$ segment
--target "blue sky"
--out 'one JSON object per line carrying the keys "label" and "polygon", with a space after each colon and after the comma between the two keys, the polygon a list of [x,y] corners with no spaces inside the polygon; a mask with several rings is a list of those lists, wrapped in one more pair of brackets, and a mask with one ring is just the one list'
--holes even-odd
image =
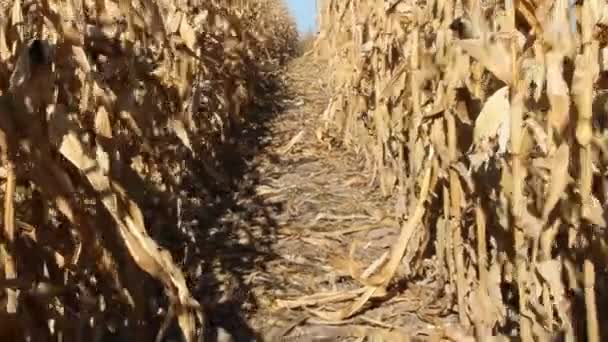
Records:
{"label": "blue sky", "polygon": [[287,0],[288,6],[292,14],[295,18],[298,26],[298,30],[301,32],[315,31],[315,26],[316,24],[315,19],[316,15],[315,0]]}

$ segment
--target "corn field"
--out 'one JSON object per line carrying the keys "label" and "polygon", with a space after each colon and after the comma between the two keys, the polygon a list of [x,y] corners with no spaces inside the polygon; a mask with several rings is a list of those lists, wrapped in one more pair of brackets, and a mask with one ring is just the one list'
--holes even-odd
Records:
{"label": "corn field", "polygon": [[[335,328],[333,336],[388,341],[411,341],[399,328],[364,315],[385,305],[408,285],[431,288],[436,297],[448,303],[446,310],[457,315],[460,337],[447,337],[447,328],[433,340],[471,341],[602,341],[608,337],[608,281],[607,211],[608,201],[608,3],[598,0],[566,1],[318,0],[318,36],[300,39],[293,19],[282,0],[82,0],[0,0],[0,188],[2,223],[0,243],[0,339],[10,341],[104,341],[118,336],[133,341],[202,341],[214,311],[202,301],[199,284],[205,282],[200,250],[220,254],[200,236],[212,223],[192,220],[193,213],[232,188],[230,155],[248,147],[237,136],[249,130],[255,114],[287,106],[286,119],[276,119],[267,139],[276,151],[261,158],[262,181],[250,191],[288,205],[276,217],[284,229],[274,251],[288,254],[247,275],[248,283],[261,282],[258,309],[262,321],[271,322],[281,307],[291,313],[306,307],[306,313],[268,340],[279,340],[310,318],[326,329],[364,317],[374,328],[353,327]],[[353,259],[365,248],[353,237],[348,253],[337,251],[344,235],[377,228],[385,223],[397,229],[384,254],[367,264]],[[353,211],[374,200],[385,207],[368,214]],[[300,99],[282,98],[287,78],[291,84]],[[364,161],[363,180],[353,171],[359,160]],[[248,198],[249,206],[267,207],[271,203]],[[366,186],[379,194],[362,194]],[[315,294],[292,299],[307,291]],[[310,55],[318,62],[311,69]]]}
{"label": "corn field", "polygon": [[132,341],[161,341],[177,324],[186,342],[199,339],[206,318],[204,309],[192,294],[183,272],[170,252],[158,242],[168,228],[177,231],[181,226],[151,219],[146,211],[170,207],[185,188],[195,160],[206,176],[221,181],[222,174],[215,169],[218,149],[247,119],[249,110],[265,105],[273,84],[274,72],[294,54],[297,41],[295,26],[281,0],[166,1],[162,0],[98,0],[94,1],[4,0],[0,2],[0,131],[2,207],[0,333],[5,341],[98,341],[109,331],[125,332]]}
{"label": "corn field", "polygon": [[[432,0],[425,1],[327,0],[320,5],[320,33],[313,53],[334,70],[331,78],[332,98],[324,114],[324,132],[337,135],[346,146],[366,157],[368,174],[386,196],[397,196],[397,210],[403,221],[399,238],[392,247],[390,257],[371,278],[356,272],[350,275],[362,284],[362,295],[336,318],[354,316],[364,303],[387,287],[399,262],[409,264],[408,279],[436,276],[444,293],[452,299],[462,325],[474,327],[476,339],[486,342],[497,336],[519,335],[522,341],[548,341],[560,337],[567,341],[600,341],[608,338],[608,317],[602,308],[608,298],[606,227],[608,139],[606,89],[608,4],[597,0],[569,1],[507,0],[503,2]],[[435,267],[434,274],[421,265],[430,257]]]}

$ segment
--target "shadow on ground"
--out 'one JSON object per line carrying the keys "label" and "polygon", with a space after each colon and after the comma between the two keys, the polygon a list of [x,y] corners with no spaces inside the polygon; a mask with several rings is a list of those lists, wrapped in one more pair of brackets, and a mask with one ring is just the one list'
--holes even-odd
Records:
{"label": "shadow on ground", "polygon": [[[278,74],[257,84],[257,92],[265,95],[249,114],[248,121],[221,145],[214,147],[215,154],[185,160],[184,174],[173,198],[166,198],[161,202],[174,208],[168,210],[157,205],[156,209],[170,213],[162,227],[152,228],[154,237],[164,247],[170,250],[174,258],[186,274],[188,285],[196,299],[204,306],[208,320],[205,341],[216,341],[220,330],[227,331],[237,342],[261,339],[247,323],[247,315],[256,311],[256,304],[246,277],[273,257],[271,247],[276,238],[276,223],[272,218],[283,209],[277,204],[266,203],[255,191],[262,178],[256,169],[255,156],[265,153],[270,139],[268,132],[270,120],[282,112],[284,100],[290,98],[286,86]],[[159,220],[158,210],[150,210],[146,218],[154,225],[152,220]],[[167,336],[179,334],[177,327],[174,323]]]}
{"label": "shadow on ground", "polygon": [[[149,234],[161,246],[169,251],[178,267],[183,271],[189,288],[194,296],[203,306],[207,320],[205,341],[216,341],[219,327],[228,332],[237,341],[248,341],[261,339],[247,323],[247,315],[256,311],[256,304],[246,277],[273,258],[271,247],[276,238],[276,224],[272,218],[283,209],[278,205],[265,202],[255,191],[262,178],[256,168],[255,157],[267,153],[266,149],[272,140],[268,133],[270,121],[284,111],[286,100],[291,98],[283,78],[286,64],[271,72],[252,69],[249,79],[255,98],[243,123],[225,121],[225,135],[221,137],[217,129],[200,128],[202,132],[212,131],[209,136],[199,137],[194,134],[191,138],[192,152],[171,132],[163,132],[162,136],[148,135],[148,145],[134,140],[128,131],[113,138],[122,160],[129,161],[140,159],[144,171],[129,166],[116,172],[128,194],[142,209]],[[103,323],[118,317],[128,317],[129,324],[119,322],[112,333],[105,331],[103,341],[152,340],[160,332],[169,304],[161,286],[136,267],[128,255],[119,255],[118,259],[121,264],[120,275],[131,293],[136,293],[136,302],[148,302],[149,308],[132,308],[121,303],[114,303]],[[181,340],[181,333],[175,320],[165,330],[163,341]],[[206,97],[213,101],[214,93],[222,87],[222,83],[208,87]],[[212,118],[196,118],[204,124]],[[150,97],[149,102],[158,102],[158,98]],[[219,108],[215,102],[210,108]],[[107,225],[113,222],[106,217]]]}
{"label": "shadow on ground", "polygon": [[[246,341],[256,337],[254,331],[247,325],[245,314],[255,310],[256,303],[246,278],[259,264],[263,264],[273,258],[271,246],[276,239],[276,223],[273,218],[282,208],[276,204],[266,203],[256,192],[256,186],[260,185],[262,177],[257,171],[254,157],[265,152],[269,139],[264,139],[267,135],[269,120],[282,111],[280,103],[287,95],[278,82],[267,96],[273,96],[274,100],[270,107],[257,108],[245,129],[220,151],[222,172],[228,177],[230,186],[226,189],[217,189],[215,203],[210,203],[200,221],[199,244],[194,256],[189,261],[189,270],[201,259],[206,264],[195,288],[195,295],[209,309],[210,325],[224,328],[238,341]],[[214,273],[214,269],[226,278],[220,280]],[[207,329],[213,334],[218,329]]]}

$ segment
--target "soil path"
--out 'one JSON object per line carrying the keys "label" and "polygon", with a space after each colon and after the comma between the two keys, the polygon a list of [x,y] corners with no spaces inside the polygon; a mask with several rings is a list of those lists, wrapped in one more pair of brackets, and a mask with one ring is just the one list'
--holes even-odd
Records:
{"label": "soil path", "polygon": [[[243,175],[240,188],[233,195],[235,205],[218,220],[216,236],[223,231],[236,243],[217,245],[212,250],[216,263],[199,277],[203,301],[210,309],[211,324],[219,328],[211,331],[229,332],[236,341],[319,341],[354,340],[363,341],[363,337],[391,331],[410,336],[428,337],[434,327],[453,318],[439,293],[432,274],[416,284],[398,284],[383,301],[369,302],[362,312],[347,320],[330,324],[315,317],[301,305],[307,296],[356,289],[361,286],[353,281],[345,264],[352,241],[360,241],[356,257],[365,267],[389,249],[398,236],[399,225],[391,212],[394,205],[391,199],[383,198],[379,190],[369,185],[364,158],[317,137],[320,119],[328,100],[328,91],[322,80],[327,71],[305,57],[292,62],[284,76],[288,91],[280,111],[260,127],[252,127],[259,133],[240,142],[252,157],[247,161],[248,171]],[[350,303],[331,302],[324,306],[318,303],[310,307],[329,311],[336,310]]]}

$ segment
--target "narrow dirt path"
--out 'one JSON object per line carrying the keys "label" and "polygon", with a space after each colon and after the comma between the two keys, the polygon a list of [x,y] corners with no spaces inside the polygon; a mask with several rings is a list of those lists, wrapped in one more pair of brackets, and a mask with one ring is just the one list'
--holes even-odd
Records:
{"label": "narrow dirt path", "polygon": [[[315,135],[328,100],[328,93],[322,80],[327,71],[307,58],[301,58],[291,63],[285,77],[288,92],[280,112],[258,128],[257,142],[242,140],[252,157],[248,162],[248,170],[242,178],[242,188],[234,194],[237,210],[229,210],[220,220],[219,230],[230,230],[233,238],[241,242],[240,247],[217,246],[212,252],[222,265],[213,283],[202,276],[202,293],[215,292],[216,296],[207,302],[213,324],[230,333],[236,341],[262,340],[267,341],[322,341],[349,340],[346,336],[362,327],[372,327],[390,330],[394,328],[410,335],[425,334],[448,309],[438,294],[439,290],[429,284],[434,278],[418,285],[398,286],[390,297],[374,308],[374,303],[356,318],[332,324],[317,320],[303,308],[301,299],[314,294],[344,291],[360,287],[348,275],[347,257],[351,243],[356,240],[361,241],[355,258],[365,266],[390,248],[399,233],[399,225],[390,211],[394,206],[393,200],[381,197],[380,191],[368,186],[369,179],[363,175],[365,159],[338,147],[332,148]],[[327,310],[336,310],[344,303],[331,303]],[[251,148],[255,143],[264,147]]]}

